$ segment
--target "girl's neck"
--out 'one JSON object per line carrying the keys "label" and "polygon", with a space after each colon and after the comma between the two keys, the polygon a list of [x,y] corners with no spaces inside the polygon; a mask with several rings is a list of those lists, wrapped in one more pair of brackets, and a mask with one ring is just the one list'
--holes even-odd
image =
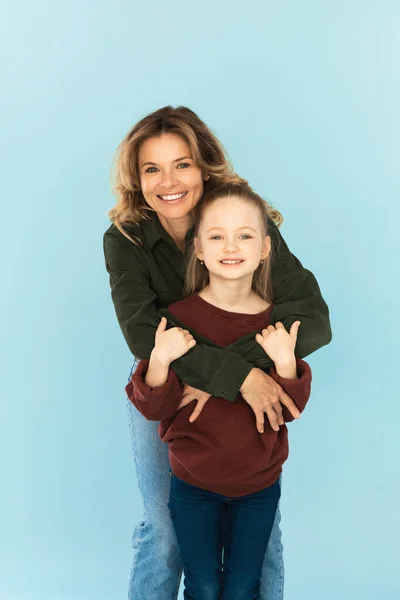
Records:
{"label": "girl's neck", "polygon": [[185,248],[185,238],[186,234],[193,224],[193,219],[192,215],[187,215],[179,219],[169,220],[158,214],[159,221],[165,230],[177,245],[182,252]]}
{"label": "girl's neck", "polygon": [[242,281],[229,281],[211,280],[209,284],[198,294],[201,298],[213,305],[223,310],[245,314],[257,314],[268,308],[269,304],[254,292],[251,288],[251,281],[249,285],[244,285]]}

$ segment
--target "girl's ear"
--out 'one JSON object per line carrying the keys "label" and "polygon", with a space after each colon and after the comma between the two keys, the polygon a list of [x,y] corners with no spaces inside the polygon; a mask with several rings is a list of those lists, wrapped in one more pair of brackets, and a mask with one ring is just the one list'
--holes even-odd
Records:
{"label": "girl's ear", "polygon": [[203,260],[203,254],[201,250],[201,246],[198,238],[196,236],[194,239],[194,245],[195,253],[197,257],[199,260]]}
{"label": "girl's ear", "polygon": [[266,259],[269,255],[271,250],[271,240],[269,236],[266,236],[264,239],[262,249],[261,257],[262,259]]}

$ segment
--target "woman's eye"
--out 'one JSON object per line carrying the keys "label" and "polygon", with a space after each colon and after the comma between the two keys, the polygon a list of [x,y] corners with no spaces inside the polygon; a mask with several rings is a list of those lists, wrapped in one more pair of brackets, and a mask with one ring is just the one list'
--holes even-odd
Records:
{"label": "woman's eye", "polygon": [[210,238],[212,240],[218,240],[222,238],[222,236],[220,235],[215,235]]}
{"label": "woman's eye", "polygon": [[251,236],[247,234],[242,234],[240,237],[243,239],[251,239]]}
{"label": "woman's eye", "polygon": [[144,172],[149,173],[153,173],[157,171],[157,168],[155,167],[150,167]]}
{"label": "woman's eye", "polygon": [[184,168],[184,169],[189,167],[191,165],[188,163],[180,163],[178,166],[178,168]]}

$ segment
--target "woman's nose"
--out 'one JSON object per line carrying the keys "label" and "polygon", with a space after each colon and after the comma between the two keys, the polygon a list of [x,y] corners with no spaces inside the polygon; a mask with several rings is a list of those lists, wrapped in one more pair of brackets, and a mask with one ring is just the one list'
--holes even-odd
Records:
{"label": "woman's nose", "polygon": [[162,174],[160,185],[166,188],[169,188],[176,184],[177,182],[176,174],[172,171],[163,171]]}

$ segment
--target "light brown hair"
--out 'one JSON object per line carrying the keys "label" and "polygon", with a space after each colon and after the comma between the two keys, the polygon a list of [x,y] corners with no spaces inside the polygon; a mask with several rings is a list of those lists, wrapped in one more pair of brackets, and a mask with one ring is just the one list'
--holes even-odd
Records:
{"label": "light brown hair", "polygon": [[[138,162],[138,157],[140,146],[145,140],[167,133],[177,134],[188,144],[193,159],[196,164],[209,179],[204,182],[204,195],[212,191],[222,184],[229,182],[230,178],[235,175],[225,149],[213,133],[201,119],[189,108],[182,106],[175,108],[171,106],[166,106],[148,115],[138,122],[128,133],[122,141],[116,152],[113,163],[113,189],[117,199],[115,206],[109,211],[109,216],[117,228],[129,239],[136,244],[141,243],[138,239],[128,234],[127,227],[134,225],[143,220],[151,218],[149,213],[154,211],[147,204],[141,190]],[[281,215],[271,207],[270,217],[279,225],[282,219]]]}
{"label": "light brown hair", "polygon": [[[244,201],[253,205],[260,211],[260,221],[263,227],[263,237],[268,236],[268,230],[267,221],[270,214],[270,208],[266,201],[253,191],[246,181],[238,177],[231,176],[230,182],[222,185],[205,195],[203,199],[195,208],[194,238],[198,238],[205,213],[209,207],[217,201],[231,197],[239,198]],[[208,270],[204,264],[202,265],[197,256],[195,244],[193,243],[189,253],[184,290],[184,296],[189,297],[199,292],[210,283],[209,274]],[[252,283],[252,289],[262,298],[268,302],[272,302],[272,288],[270,278],[271,252],[272,247],[269,254],[260,264],[254,273]]]}

